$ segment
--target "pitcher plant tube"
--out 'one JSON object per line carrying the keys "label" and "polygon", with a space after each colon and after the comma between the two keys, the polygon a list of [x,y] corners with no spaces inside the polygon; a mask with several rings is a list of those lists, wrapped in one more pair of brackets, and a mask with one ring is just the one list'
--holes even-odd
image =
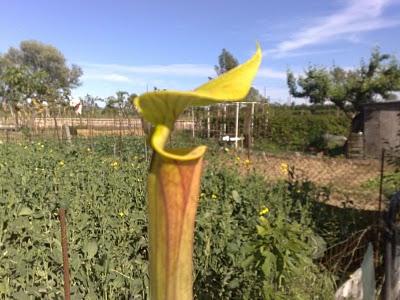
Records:
{"label": "pitcher plant tube", "polygon": [[194,148],[171,149],[166,147],[169,136],[179,115],[189,106],[204,106],[216,103],[231,101],[239,101],[247,95],[261,62],[262,54],[258,44],[256,53],[246,62],[214,79],[209,81],[192,91],[157,91],[145,93],[134,99],[135,106],[144,119],[152,123],[153,129],[150,138],[150,146],[154,149],[147,182],[147,190],[149,221],[149,260],[150,300],[189,300],[193,298],[192,289],[193,281],[192,277],[193,267],[192,259],[195,217],[198,203],[203,156],[206,150],[206,146],[198,146]]}

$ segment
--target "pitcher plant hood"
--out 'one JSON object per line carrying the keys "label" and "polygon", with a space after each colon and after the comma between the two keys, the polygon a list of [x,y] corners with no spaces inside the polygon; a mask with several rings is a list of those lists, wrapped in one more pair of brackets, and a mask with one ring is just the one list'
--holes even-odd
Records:
{"label": "pitcher plant hood", "polygon": [[179,116],[187,107],[194,106],[203,106],[217,103],[242,100],[248,94],[253,80],[261,63],[262,55],[261,49],[257,43],[257,49],[255,54],[246,62],[223,74],[216,78],[205,83],[192,91],[176,91],[172,90],[148,92],[139,96],[134,99],[135,106],[144,119],[153,124],[154,129],[150,139],[152,148],[159,154],[167,158],[183,161],[194,159],[203,155],[206,148],[202,146],[197,147],[189,151],[185,151],[181,153],[172,153],[164,148],[168,137],[172,130],[175,122]]}

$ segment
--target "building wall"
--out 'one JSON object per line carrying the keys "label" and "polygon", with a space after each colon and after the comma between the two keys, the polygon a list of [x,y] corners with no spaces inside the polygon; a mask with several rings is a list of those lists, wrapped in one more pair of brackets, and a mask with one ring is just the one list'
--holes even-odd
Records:
{"label": "building wall", "polygon": [[381,154],[382,148],[394,147],[400,145],[400,101],[389,102],[369,104],[364,107],[364,144],[365,156],[379,158]]}

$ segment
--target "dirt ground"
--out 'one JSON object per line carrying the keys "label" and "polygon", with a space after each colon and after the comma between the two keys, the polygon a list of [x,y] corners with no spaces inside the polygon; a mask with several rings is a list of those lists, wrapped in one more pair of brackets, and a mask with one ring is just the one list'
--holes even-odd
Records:
{"label": "dirt ground", "polygon": [[[327,203],[341,207],[345,206],[368,210],[377,210],[379,203],[379,189],[375,188],[365,187],[369,180],[379,178],[380,174],[380,164],[379,160],[369,159],[353,159],[322,157],[298,154],[288,155],[274,155],[262,153],[264,154],[251,155],[250,161],[251,167],[264,174],[267,179],[271,180],[288,179],[287,169],[294,169],[295,178],[308,180],[316,184],[321,187],[328,187],[331,192]],[[245,160],[249,157],[242,155],[240,160]]]}

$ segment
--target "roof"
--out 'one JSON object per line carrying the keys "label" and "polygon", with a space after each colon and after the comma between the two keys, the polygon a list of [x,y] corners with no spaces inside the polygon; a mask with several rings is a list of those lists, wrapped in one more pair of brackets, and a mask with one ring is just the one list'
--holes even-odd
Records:
{"label": "roof", "polygon": [[372,110],[400,110],[400,101],[398,100],[394,101],[390,101],[378,102],[370,103],[363,105],[364,110],[365,109]]}

